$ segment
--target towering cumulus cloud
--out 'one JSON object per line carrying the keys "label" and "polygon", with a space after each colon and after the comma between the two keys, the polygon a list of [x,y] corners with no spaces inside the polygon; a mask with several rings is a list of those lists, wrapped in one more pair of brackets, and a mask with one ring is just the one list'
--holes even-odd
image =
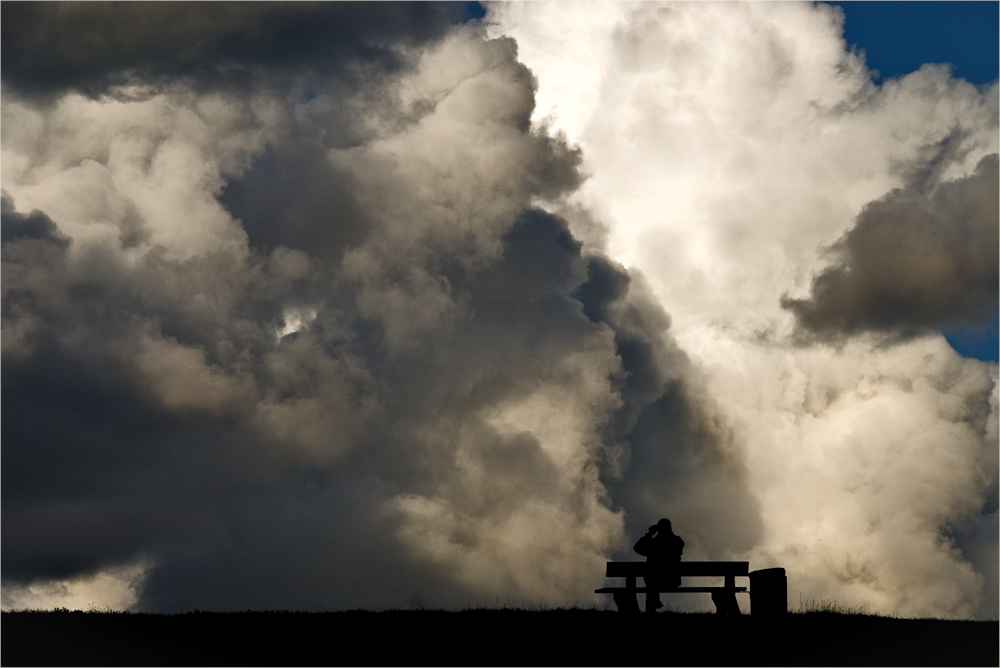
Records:
{"label": "towering cumulus cloud", "polygon": [[[535,81],[510,38],[486,39],[482,27],[452,25],[439,5],[281,5],[260,5],[239,20],[212,5],[122,5],[127,21],[103,5],[4,5],[5,50],[3,125],[3,570],[6,606],[26,605],[117,581],[107,598],[120,605],[132,586],[140,609],[326,608],[448,604],[502,600],[570,602],[587,596],[608,555],[625,545],[622,517],[601,480],[622,468],[629,420],[667,383],[667,358],[680,355],[664,337],[665,317],[612,261],[585,252],[562,219],[537,207],[561,201],[581,183],[580,152],[531,121]],[[619,333],[650,359],[640,388],[615,348]],[[42,43],[51,30],[66,35],[51,52]],[[168,66],[162,52],[194,53]],[[304,45],[288,36],[322,34]]]}
{"label": "towering cumulus cloud", "polygon": [[979,321],[996,299],[997,88],[982,91],[933,66],[876,88],[858,56],[845,52],[835,9],[807,4],[501,4],[471,22],[447,4],[3,3],[2,553],[4,607],[83,601],[148,610],[453,606],[502,601],[558,605],[592,601],[607,559],[621,555],[650,522],[668,515],[693,559],[741,558],[789,569],[791,597],[832,599],[896,614],[988,615],[995,606],[997,459],[997,366],[958,357],[935,328]]}
{"label": "towering cumulus cloud", "polygon": [[[957,356],[937,331],[940,326],[981,323],[997,304],[997,87],[980,90],[935,64],[876,87],[861,56],[844,48],[840,9],[810,3],[526,4],[492,5],[493,33],[514,36],[522,59],[539,78],[536,114],[581,147],[589,180],[567,201],[567,211],[585,209],[607,224],[607,237],[590,234],[586,220],[570,229],[647,279],[656,298],[671,315],[673,336],[703,377],[698,392],[687,392],[685,416],[712,408],[714,431],[677,431],[670,412],[680,410],[667,394],[643,413],[630,437],[633,465],[611,489],[633,536],[660,510],[667,511],[681,535],[695,534],[698,557],[744,556],[755,566],[785,566],[792,600],[827,600],[905,615],[995,614],[997,602],[997,367]],[[721,475],[716,485],[674,472],[674,454],[688,442],[706,468],[720,470],[701,448],[709,441],[731,443],[725,452],[743,468],[742,485],[756,509],[750,513]]]}

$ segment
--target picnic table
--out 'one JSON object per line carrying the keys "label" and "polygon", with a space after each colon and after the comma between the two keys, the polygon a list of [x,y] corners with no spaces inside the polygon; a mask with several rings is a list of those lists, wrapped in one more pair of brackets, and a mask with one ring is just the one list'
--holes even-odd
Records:
{"label": "picnic table", "polygon": [[[740,610],[736,600],[736,593],[747,592],[747,587],[735,585],[735,577],[749,577],[749,563],[745,561],[680,561],[668,567],[647,562],[608,562],[606,572],[607,578],[625,578],[625,587],[605,587],[595,590],[595,593],[611,593],[621,613],[639,613],[637,594],[698,592],[711,593],[717,614],[730,615],[740,615]],[[637,578],[645,580],[657,567],[666,582],[684,577],[723,577],[723,586],[659,586],[654,589],[646,581],[646,586],[637,587]],[[655,597],[647,596],[646,613],[655,613],[652,603]]]}

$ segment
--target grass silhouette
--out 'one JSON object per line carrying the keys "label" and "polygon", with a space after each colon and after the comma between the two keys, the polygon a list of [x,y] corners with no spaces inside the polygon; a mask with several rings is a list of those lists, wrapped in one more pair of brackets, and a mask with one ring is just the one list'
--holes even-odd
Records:
{"label": "grass silhouette", "polygon": [[781,618],[721,617],[705,612],[668,611],[629,618],[604,605],[553,608],[542,603],[525,607],[498,601],[491,605],[454,610],[428,608],[307,612],[287,610],[248,610],[240,612],[194,611],[171,615],[105,610],[5,611],[0,616],[4,639],[0,659],[4,665],[605,665],[998,665],[998,621],[903,619],[868,613],[830,601],[808,601]]}

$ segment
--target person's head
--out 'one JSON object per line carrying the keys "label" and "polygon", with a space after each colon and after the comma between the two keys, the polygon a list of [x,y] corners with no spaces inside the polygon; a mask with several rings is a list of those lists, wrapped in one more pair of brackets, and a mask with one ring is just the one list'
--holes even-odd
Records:
{"label": "person's head", "polygon": [[666,533],[672,533],[672,528],[671,523],[668,519],[664,518],[660,519],[656,526],[657,526],[658,531]]}

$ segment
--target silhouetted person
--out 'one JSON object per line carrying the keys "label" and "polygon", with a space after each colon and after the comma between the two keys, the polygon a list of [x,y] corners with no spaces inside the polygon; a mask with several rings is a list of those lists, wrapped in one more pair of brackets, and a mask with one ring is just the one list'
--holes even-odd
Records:
{"label": "silhouetted person", "polygon": [[651,565],[650,574],[645,579],[647,589],[654,588],[653,592],[647,591],[647,600],[646,611],[651,612],[663,607],[658,589],[680,587],[681,581],[677,566],[680,561],[685,541],[673,533],[670,521],[664,518],[655,525],[650,527],[648,531],[634,546],[634,551],[647,558],[647,563]]}

